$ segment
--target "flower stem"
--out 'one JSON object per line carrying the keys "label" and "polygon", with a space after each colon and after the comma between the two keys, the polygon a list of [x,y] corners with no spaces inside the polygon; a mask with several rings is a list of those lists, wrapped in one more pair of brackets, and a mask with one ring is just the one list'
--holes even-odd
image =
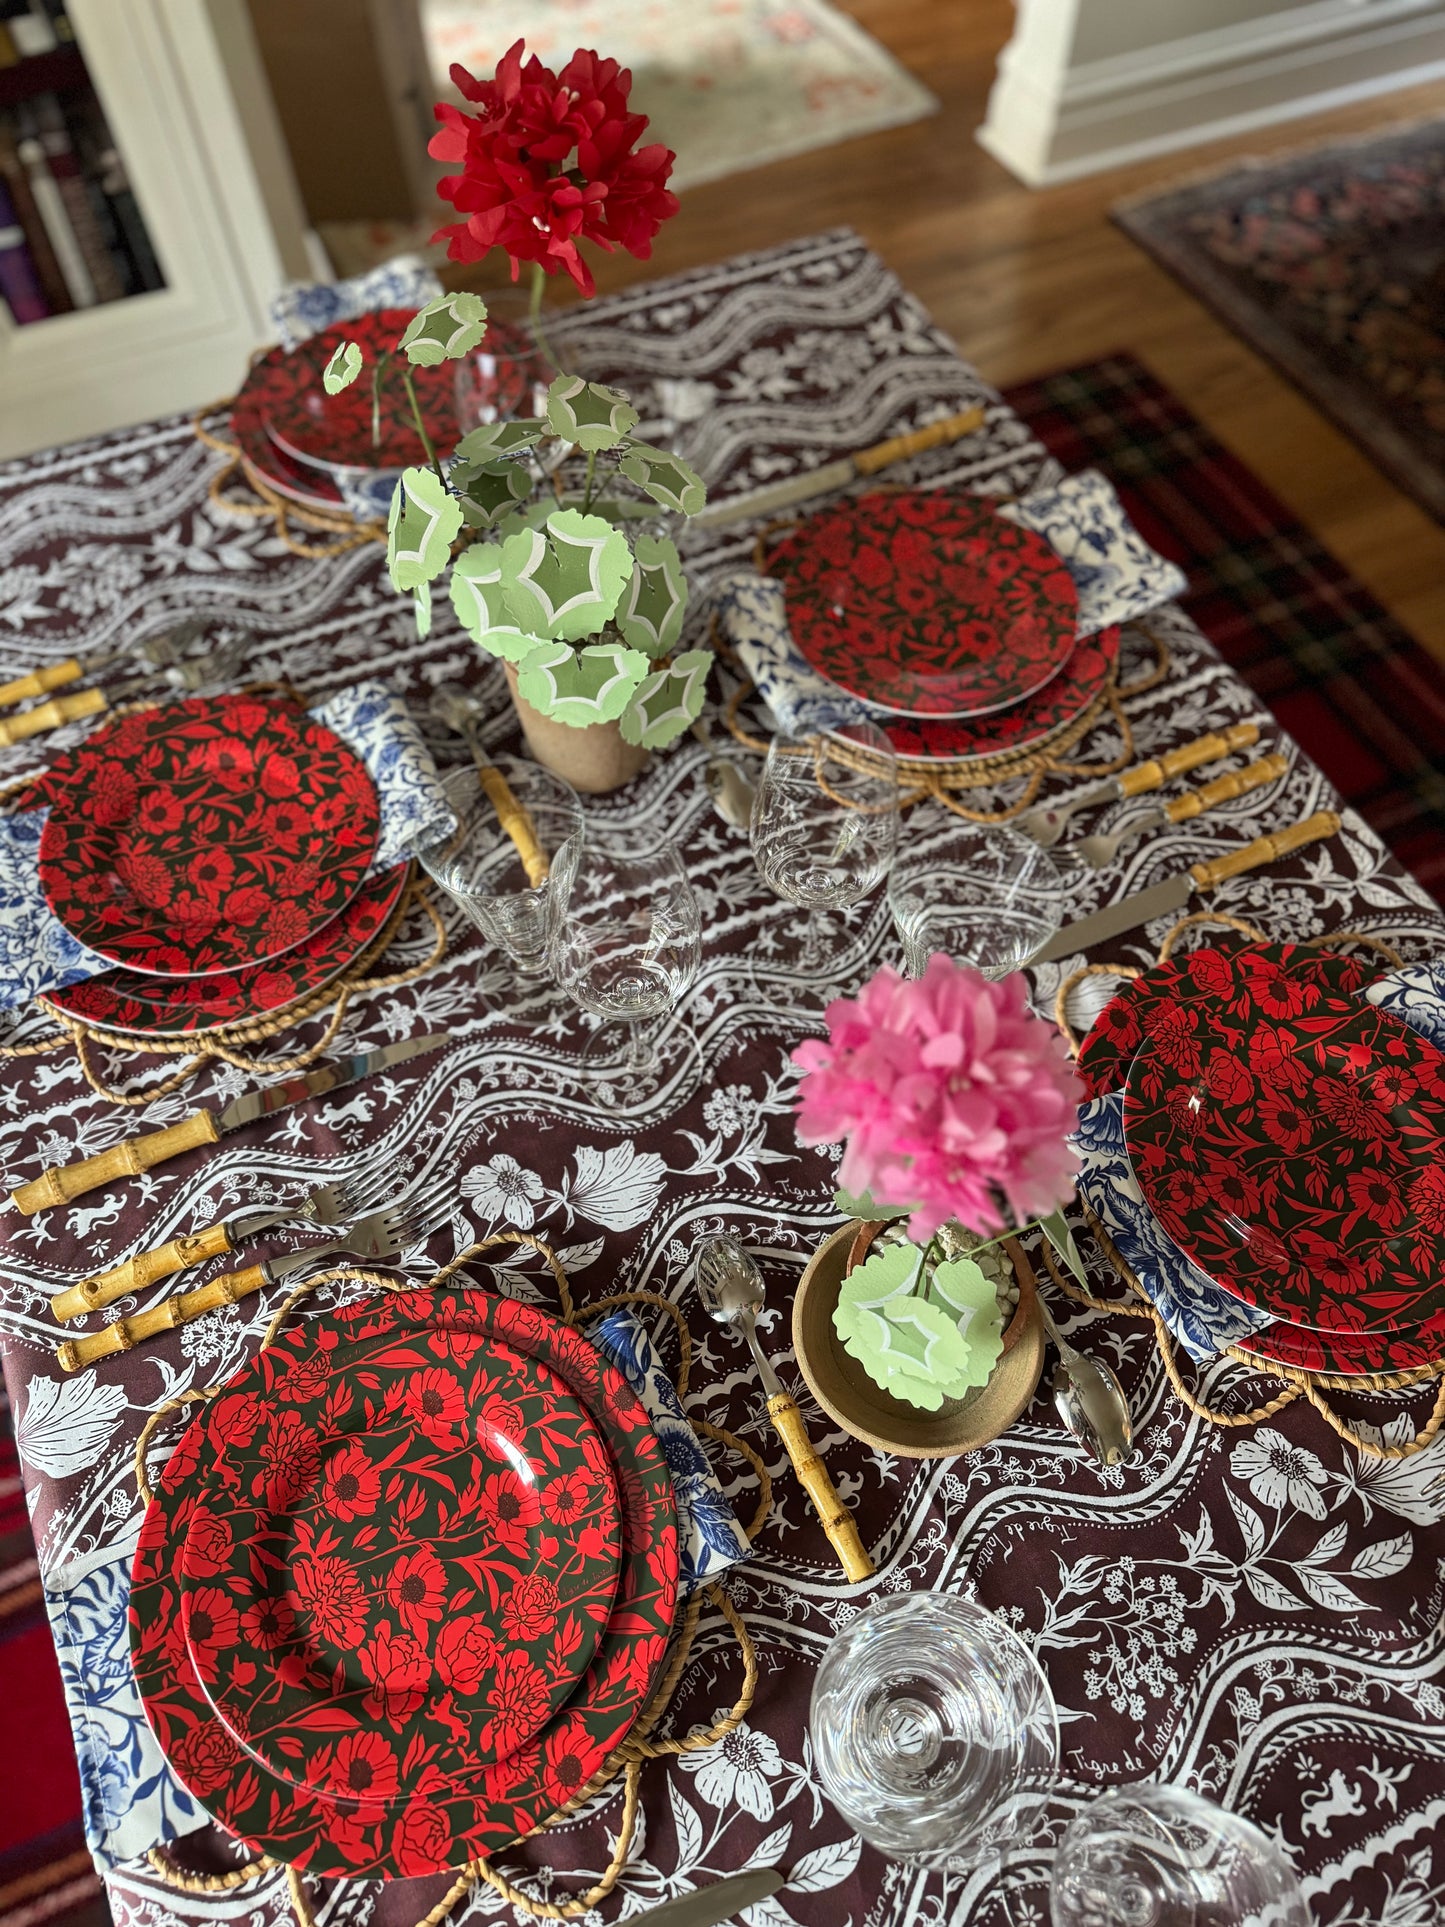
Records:
{"label": "flower stem", "polygon": [[444,489],[446,485],[446,478],[436,451],[425,425],[418,401],[411,367],[408,363],[404,370],[404,383],[416,428],[427,459]]}
{"label": "flower stem", "polygon": [[923,1286],[921,1294],[925,1302],[929,1301],[931,1282],[927,1276],[928,1264],[936,1249],[940,1247],[940,1236],[936,1232],[921,1252],[917,1270],[910,1292],[910,1296],[920,1296],[919,1286]]}
{"label": "flower stem", "polygon": [[529,320],[535,340],[554,371],[558,373],[564,372],[548,339],[542,320],[543,299],[546,286],[546,276],[540,261],[532,264],[529,306]]}
{"label": "flower stem", "polygon": [[391,358],[391,350],[380,355],[374,365],[372,380],[372,433],[373,447],[378,449],[380,438],[380,395],[381,383]]}
{"label": "flower stem", "polygon": [[586,514],[590,511],[592,504],[597,456],[596,450],[589,450],[587,455],[586,474],[582,512]]}

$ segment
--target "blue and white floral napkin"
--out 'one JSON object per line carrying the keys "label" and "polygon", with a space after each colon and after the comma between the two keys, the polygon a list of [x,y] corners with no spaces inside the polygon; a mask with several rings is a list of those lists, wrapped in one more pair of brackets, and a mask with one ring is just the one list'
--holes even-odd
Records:
{"label": "blue and white floral napkin", "polygon": [[[1088,470],[1033,492],[998,511],[1044,534],[1069,569],[1079,595],[1078,632],[1082,636],[1141,616],[1182,594],[1188,583],[1181,569],[1152,550],[1132,526],[1111,484],[1097,471]],[[783,584],[749,570],[722,577],[714,587],[715,609],[724,632],[780,728],[799,732],[877,718],[877,711],[845,693],[812,670],[791,640]]]}
{"label": "blue and white floral napkin", "polygon": [[622,1307],[595,1322],[588,1334],[623,1374],[644,1405],[666,1457],[673,1484],[678,1517],[682,1593],[685,1597],[751,1555],[750,1545],[722,1491],[721,1485],[680,1403],[673,1380],[636,1313]]}
{"label": "blue and white floral napkin", "polygon": [[[376,785],[380,812],[380,835],[370,874],[390,869],[428,843],[450,833],[456,822],[432,758],[402,699],[378,681],[357,683],[313,709],[314,718],[331,728],[360,757]],[[45,898],[38,872],[39,844],[48,810],[35,810],[0,820],[0,1009],[16,1009],[43,992],[81,982],[111,967],[108,961],[76,940],[54,915]]]}
{"label": "blue and white floral napkin", "polygon": [[443,293],[439,278],[419,254],[404,254],[360,275],[328,283],[296,282],[285,286],[271,301],[269,315],[282,348],[290,350],[334,323],[388,308],[419,308]]}

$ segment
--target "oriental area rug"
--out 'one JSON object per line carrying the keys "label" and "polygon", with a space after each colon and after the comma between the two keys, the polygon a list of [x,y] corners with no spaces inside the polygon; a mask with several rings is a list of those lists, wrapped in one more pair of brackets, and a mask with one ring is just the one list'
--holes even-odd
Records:
{"label": "oriental area rug", "polygon": [[1255,161],[1127,201],[1112,211],[1116,223],[1255,349],[1287,375],[1396,482],[1437,518],[1445,519],[1445,120],[1436,118],[1356,140]]}
{"label": "oriental area rug", "polygon": [[1445,671],[1248,468],[1221,445],[1172,392],[1131,354],[1118,354],[1011,388],[1005,398],[1069,471],[1097,465],[1110,477],[1146,541],[1185,568],[1190,586],[1182,604],[1222,655],[1434,898],[1445,899]]}

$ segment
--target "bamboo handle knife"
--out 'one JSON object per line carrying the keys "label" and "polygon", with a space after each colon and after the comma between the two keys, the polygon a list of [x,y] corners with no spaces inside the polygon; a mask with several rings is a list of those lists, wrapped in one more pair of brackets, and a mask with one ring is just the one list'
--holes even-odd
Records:
{"label": "bamboo handle knife", "polygon": [[160,1279],[192,1267],[232,1249],[226,1223],[216,1223],[196,1233],[183,1234],[157,1249],[137,1255],[102,1273],[90,1276],[52,1298],[51,1311],[61,1323],[108,1305],[119,1298],[141,1290]]}
{"label": "bamboo handle knife", "polygon": [[0,719],[0,745],[10,746],[63,725],[98,713],[108,707],[105,693],[97,688],[89,688],[68,696],[58,696],[9,718]]}
{"label": "bamboo handle knife", "polygon": [[1198,891],[1205,891],[1228,879],[1274,862],[1313,841],[1327,839],[1339,831],[1341,819],[1336,811],[1322,809],[1298,824],[1279,832],[1264,836],[1237,850],[1191,866],[1189,873]]}
{"label": "bamboo handle knife", "polygon": [[825,1466],[814,1450],[794,1398],[784,1391],[768,1397],[768,1411],[801,1483],[807,1492],[829,1540],[840,1559],[848,1580],[858,1582],[871,1576],[876,1570],[863,1544],[852,1515],[837,1492]]}
{"label": "bamboo handle knife", "polygon": [[1288,756],[1277,752],[1239,770],[1227,773],[1172,800],[1164,806],[1164,813],[1173,824],[1188,821],[1224,802],[1235,799],[1273,782],[1288,769]]}
{"label": "bamboo handle knife", "polygon": [[30,698],[42,696],[80,679],[84,671],[82,663],[75,657],[57,664],[48,665],[0,686],[0,706],[8,706]]}
{"label": "bamboo handle knife", "polygon": [[168,1299],[161,1305],[113,1323],[100,1332],[64,1342],[57,1349],[57,1359],[64,1371],[74,1372],[105,1357],[128,1351],[141,1341],[164,1330],[177,1328],[220,1306],[233,1303],[269,1282],[265,1266],[259,1263],[239,1272],[229,1273],[191,1291]]}
{"label": "bamboo handle knife", "polygon": [[1255,723],[1247,722],[1231,726],[1226,731],[1212,733],[1123,772],[1117,779],[1120,796],[1127,797],[1157,789],[1172,777],[1217,760],[1235,751],[1250,747],[1258,741],[1259,728]]}
{"label": "bamboo handle knife", "polygon": [[214,1114],[202,1109],[174,1126],[132,1138],[100,1154],[70,1166],[50,1168],[12,1193],[10,1202],[27,1216],[68,1202],[115,1179],[138,1175],[188,1150],[219,1141],[220,1134]]}

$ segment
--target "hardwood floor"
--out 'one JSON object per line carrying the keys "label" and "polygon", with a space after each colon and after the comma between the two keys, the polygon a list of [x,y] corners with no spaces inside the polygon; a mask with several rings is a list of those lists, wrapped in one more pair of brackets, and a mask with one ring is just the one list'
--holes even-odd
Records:
{"label": "hardwood floor", "polygon": [[601,288],[672,271],[844,222],[857,228],[953,335],[964,355],[1000,386],[1125,347],[1137,353],[1237,454],[1259,473],[1438,658],[1445,663],[1445,530],[1393,486],[1358,448],[1108,222],[1108,206],[1129,192],[1218,164],[1234,154],[1270,152],[1445,110],[1445,82],[1397,93],[1369,102],[1043,191],[1024,188],[974,142],[998,53],[1013,26],[1010,0],[852,0],[848,10],[939,94],[943,111],[933,118],[689,190],[648,264],[615,257],[598,265]]}

